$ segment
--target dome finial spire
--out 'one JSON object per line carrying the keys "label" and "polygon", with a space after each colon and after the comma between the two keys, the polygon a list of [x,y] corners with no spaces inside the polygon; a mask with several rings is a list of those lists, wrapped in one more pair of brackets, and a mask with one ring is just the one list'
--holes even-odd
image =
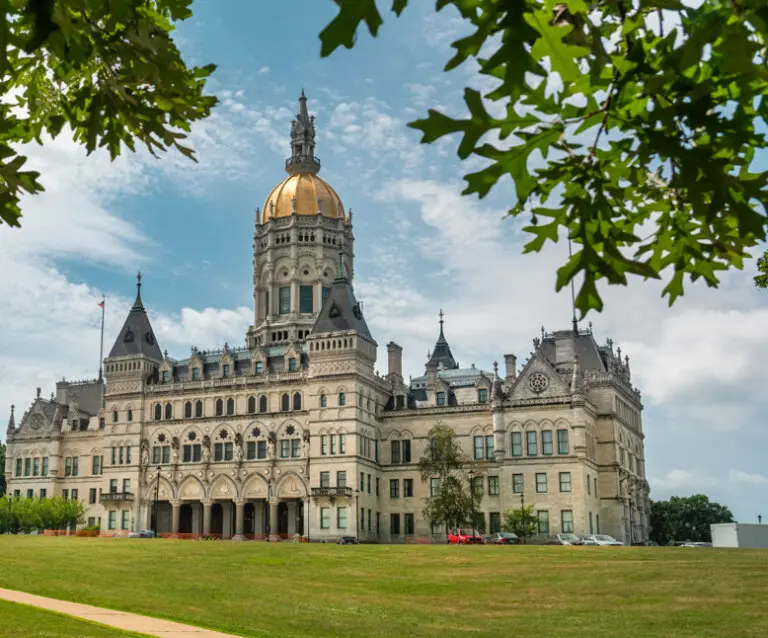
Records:
{"label": "dome finial spire", "polygon": [[289,174],[300,173],[307,173],[316,174],[320,169],[320,160],[314,156],[315,150],[315,137],[314,116],[309,116],[307,105],[307,99],[302,85],[299,101],[299,112],[291,124],[291,156],[286,162],[286,170]]}

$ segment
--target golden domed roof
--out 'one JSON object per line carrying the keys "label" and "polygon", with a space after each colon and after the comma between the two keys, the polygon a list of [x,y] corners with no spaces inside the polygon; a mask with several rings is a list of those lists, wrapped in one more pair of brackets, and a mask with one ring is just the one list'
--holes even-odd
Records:
{"label": "golden domed roof", "polygon": [[264,204],[262,222],[266,223],[270,218],[290,217],[295,209],[296,215],[317,215],[320,210],[324,217],[346,219],[342,202],[333,188],[326,182],[315,174],[309,173],[295,173],[288,176],[271,191]]}

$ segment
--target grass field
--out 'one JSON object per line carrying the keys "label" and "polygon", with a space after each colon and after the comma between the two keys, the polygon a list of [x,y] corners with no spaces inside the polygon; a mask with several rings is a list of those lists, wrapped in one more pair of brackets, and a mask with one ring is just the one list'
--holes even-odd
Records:
{"label": "grass field", "polygon": [[505,636],[512,632],[531,638],[542,636],[605,638],[655,637],[730,638],[768,635],[768,551],[666,548],[431,546],[353,546],[153,540],[134,540],[0,536],[0,586],[74,601],[170,619],[247,636],[294,637],[327,636]]}
{"label": "grass field", "polygon": [[139,638],[138,634],[121,632],[104,626],[57,614],[24,605],[15,604],[0,600],[0,638]]}

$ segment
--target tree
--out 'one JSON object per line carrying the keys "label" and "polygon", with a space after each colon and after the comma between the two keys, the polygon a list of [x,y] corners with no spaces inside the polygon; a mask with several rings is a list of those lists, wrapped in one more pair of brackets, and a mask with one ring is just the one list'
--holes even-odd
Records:
{"label": "tree", "polygon": [[538,520],[532,504],[521,508],[505,510],[502,527],[504,531],[511,532],[524,539],[530,538],[538,532]]}
{"label": "tree", "polygon": [[452,428],[439,424],[428,431],[429,444],[419,462],[420,475],[423,482],[437,480],[438,488],[424,500],[425,504],[423,515],[430,526],[444,524],[447,530],[452,527],[457,527],[471,520],[474,501],[474,511],[478,512],[483,496],[476,490],[471,489],[468,475],[464,468],[467,462]]}
{"label": "tree", "polygon": [[2,497],[6,492],[5,464],[6,460],[6,444],[0,444],[0,497]]}
{"label": "tree", "polygon": [[715,502],[711,502],[707,496],[701,494],[688,497],[681,497],[673,496],[667,501],[652,501],[650,513],[651,539],[661,545],[665,545],[672,541],[711,542],[711,536],[710,525],[715,524],[733,522],[733,515],[727,507]]}
{"label": "tree", "polygon": [[84,145],[88,154],[104,146],[113,160],[127,147],[134,152],[137,143],[145,146],[152,155],[174,148],[194,160],[193,150],[181,144],[190,128],[190,123],[208,116],[217,99],[203,94],[205,83],[216,66],[187,67],[171,36],[175,22],[190,18],[192,0],[31,0],[27,2],[2,2],[0,14],[0,92],[7,98],[0,105],[0,222],[19,227],[21,193],[37,193],[43,190],[36,171],[21,170],[28,159],[18,152],[18,145],[35,141],[41,145],[44,133],[54,138],[68,126],[77,142]]}
{"label": "tree", "polygon": [[[759,126],[768,120],[768,72],[765,67],[768,6],[764,0],[704,0],[695,8],[680,0],[658,0],[595,2],[585,0],[436,0],[436,11],[453,5],[470,33],[451,44],[456,52],[444,67],[447,72],[474,57],[482,75],[498,84],[485,95],[468,86],[463,95],[469,115],[458,120],[430,108],[427,117],[408,124],[423,133],[422,144],[456,133],[461,139],[456,153],[463,160],[473,155],[485,162],[483,169],[466,175],[465,193],[485,197],[504,175],[512,178],[518,199],[508,215],[530,217],[525,253],[540,251],[547,241],[556,242],[564,232],[576,249],[557,272],[556,289],[560,290],[580,274],[582,281],[575,303],[583,315],[591,309],[603,310],[597,283],[627,285],[628,276],[669,280],[663,291],[671,304],[684,293],[684,277],[718,286],[718,271],[742,267],[749,250],[767,237],[768,172],[751,166],[757,150],[768,148],[768,141]],[[358,27],[363,21],[375,37],[383,21],[375,0],[336,0],[340,13],[320,32],[321,56],[327,56],[340,46],[353,48]],[[400,17],[409,0],[392,0],[391,10]]]}
{"label": "tree", "polygon": [[760,288],[768,288],[768,250],[766,250],[757,262],[758,275],[755,278],[755,285]]}

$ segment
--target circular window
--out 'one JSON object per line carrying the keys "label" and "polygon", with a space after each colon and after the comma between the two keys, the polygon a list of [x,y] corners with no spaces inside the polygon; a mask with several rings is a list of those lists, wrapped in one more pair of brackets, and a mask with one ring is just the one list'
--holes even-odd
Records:
{"label": "circular window", "polygon": [[535,372],[530,375],[528,383],[530,390],[538,394],[544,391],[548,386],[548,380],[547,376],[539,372]]}
{"label": "circular window", "polygon": [[305,276],[309,275],[309,270],[304,269],[303,273]]}
{"label": "circular window", "polygon": [[223,439],[227,439],[228,435],[228,434],[227,430],[223,429],[219,431],[219,438]]}
{"label": "circular window", "polygon": [[188,434],[188,440],[193,441],[196,439],[196,432],[192,431],[191,430]]}
{"label": "circular window", "polygon": [[258,438],[261,434],[261,432],[260,428],[256,427],[254,427],[252,431],[252,435],[254,438]]}
{"label": "circular window", "polygon": [[295,428],[293,425],[289,425],[286,429],[286,433],[289,435],[293,435],[295,432]]}

